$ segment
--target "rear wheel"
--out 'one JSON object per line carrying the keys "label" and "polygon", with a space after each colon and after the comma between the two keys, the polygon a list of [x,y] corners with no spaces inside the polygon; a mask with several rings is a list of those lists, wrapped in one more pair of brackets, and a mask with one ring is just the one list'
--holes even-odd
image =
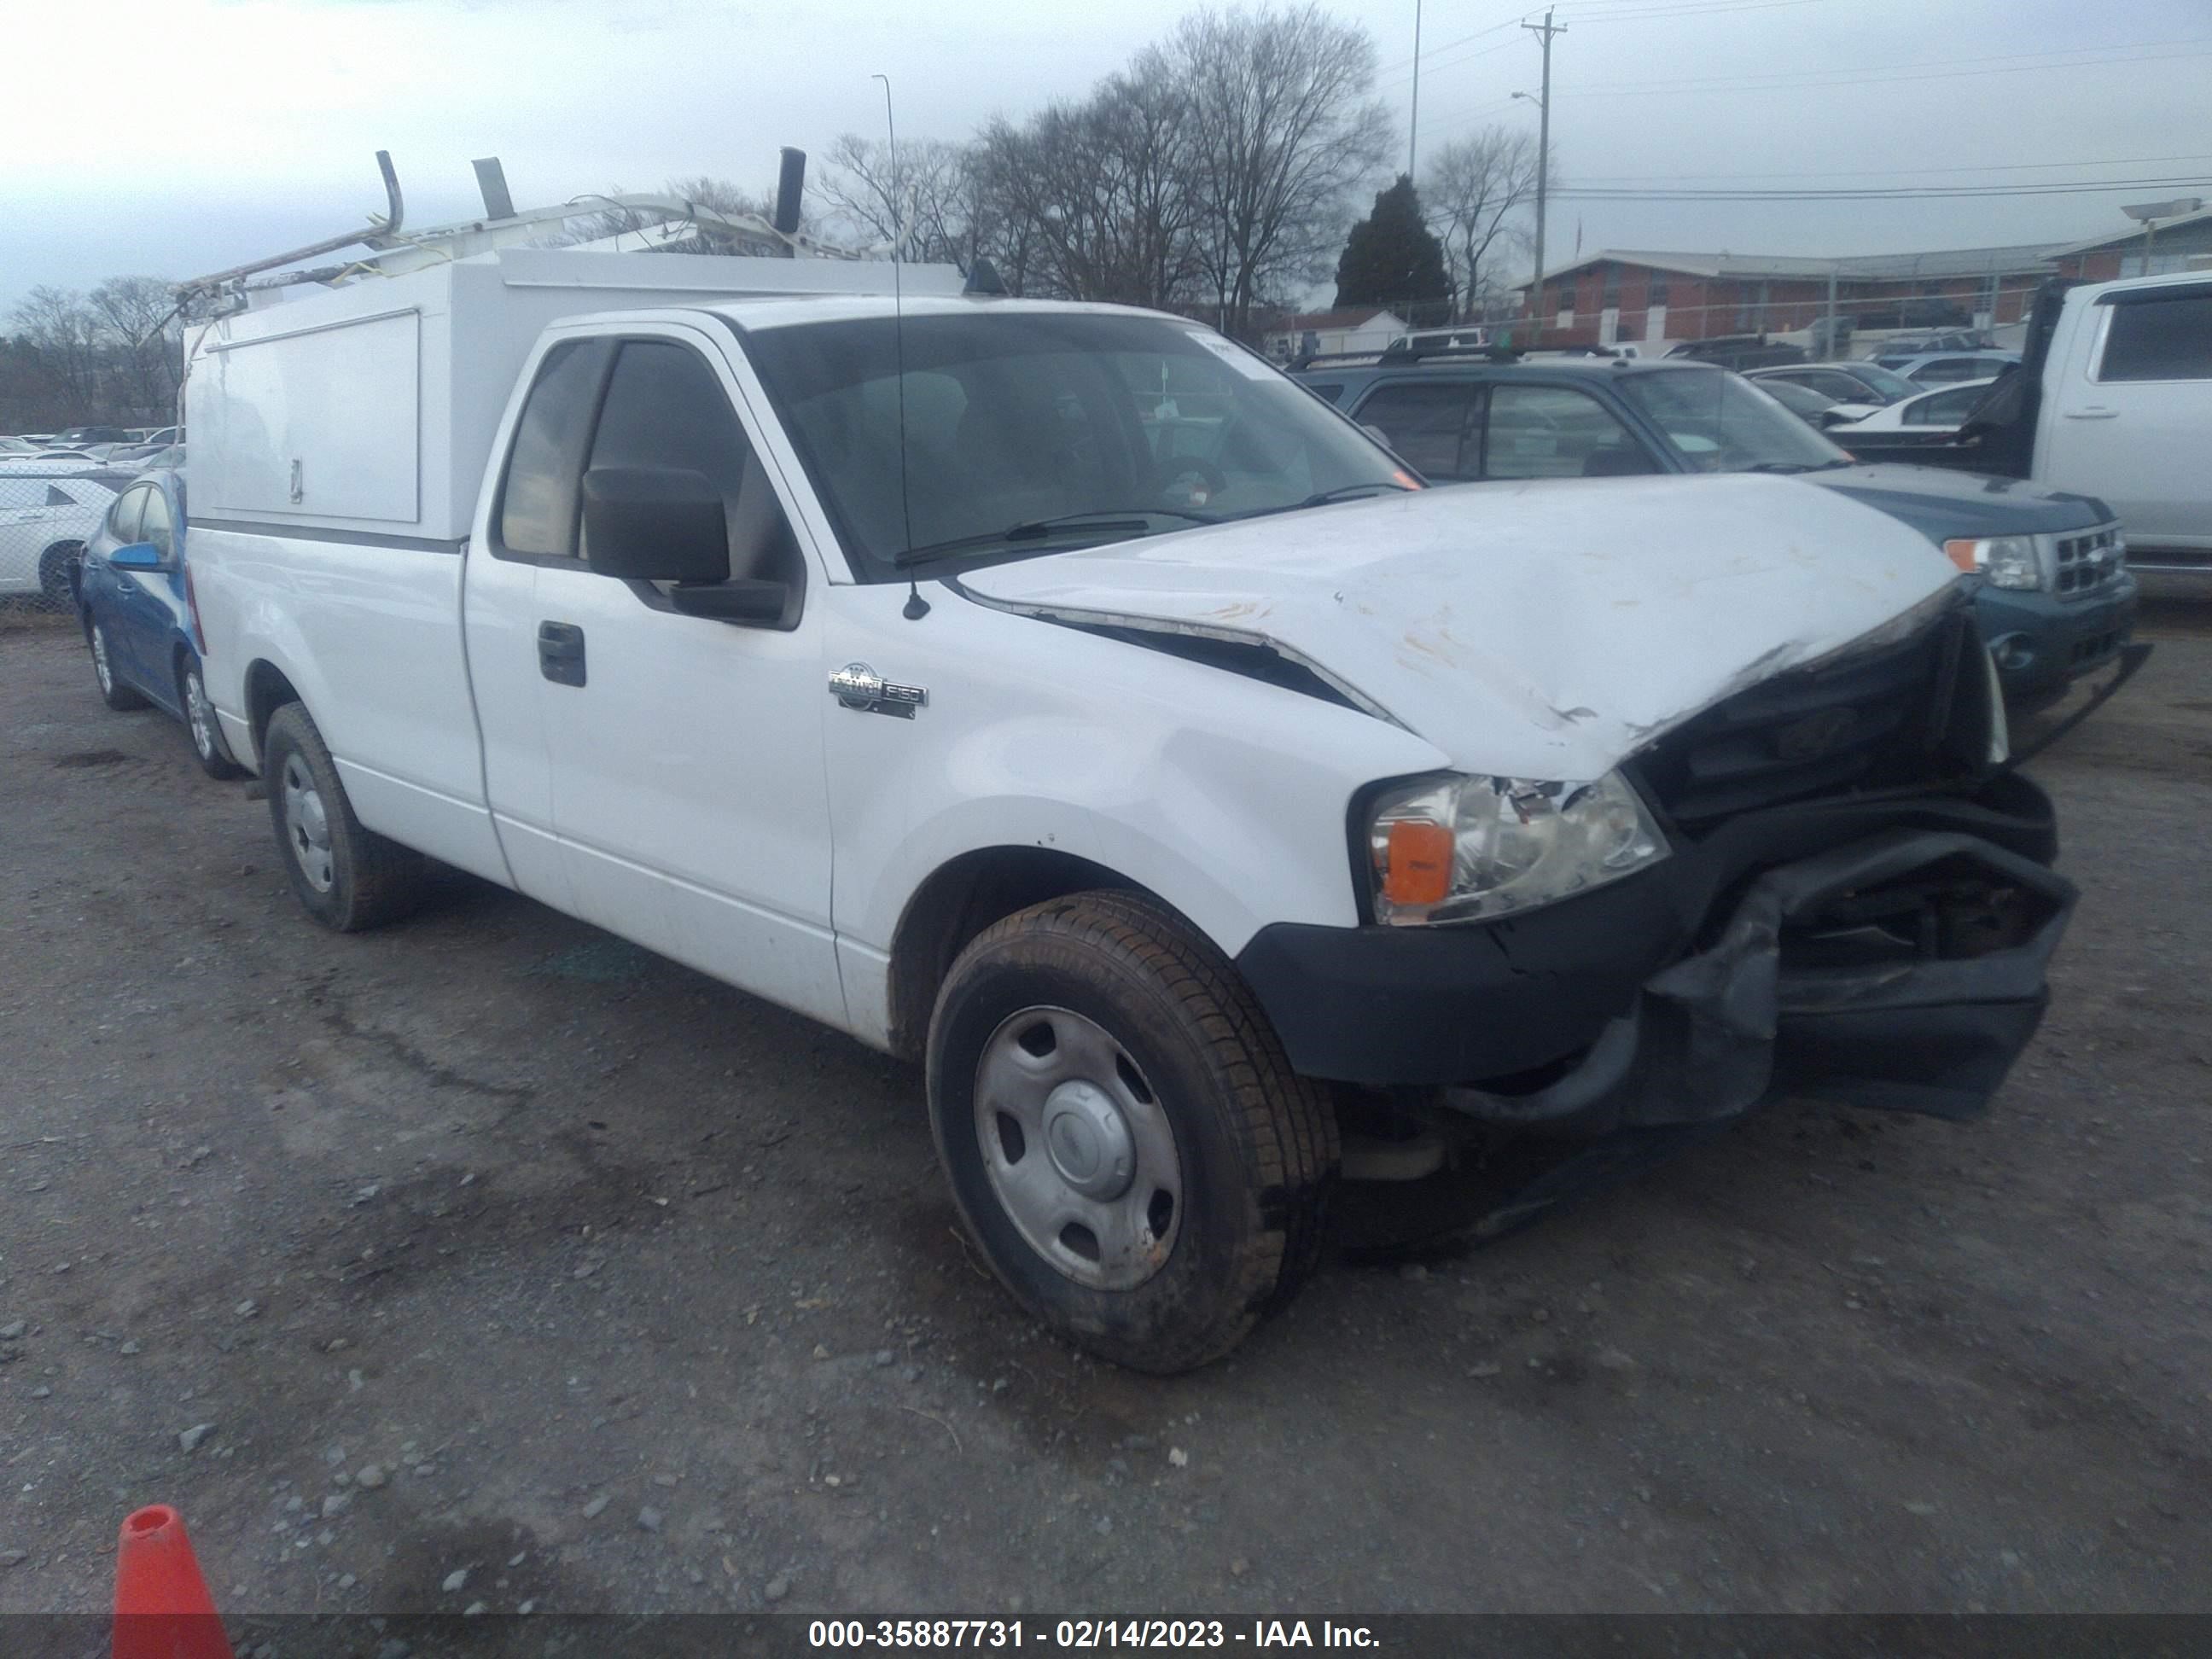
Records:
{"label": "rear wheel", "polygon": [[195,653],[183,650],[179,663],[177,689],[197,760],[209,776],[224,781],[243,775],[243,769],[233,762],[222,735],[215,709],[206,693],[202,664]]}
{"label": "rear wheel", "polygon": [[126,685],[118,678],[104,623],[94,621],[87,632],[97,684],[107,707],[116,711],[131,711],[147,707],[147,699]]}
{"label": "rear wheel", "polygon": [[1082,1346],[1125,1366],[1164,1374],[1194,1367],[1225,1352],[1296,1291],[1318,1260],[1323,1212],[1337,1172],[1335,1118],[1322,1090],[1291,1072],[1271,1027],[1227,960],[1169,911],[1133,894],[1094,891],[1048,902],[1000,921],[960,953],[939,997],[928,1043],[930,1111],[939,1149],[962,1214],[993,1267],[1019,1301]]}
{"label": "rear wheel", "polygon": [[427,878],[422,856],[362,826],[347,798],[329,750],[303,706],[295,702],[279,708],[270,721],[264,744],[264,773],[272,822],[295,892],[313,918],[335,932],[361,931],[397,920],[418,906]]}

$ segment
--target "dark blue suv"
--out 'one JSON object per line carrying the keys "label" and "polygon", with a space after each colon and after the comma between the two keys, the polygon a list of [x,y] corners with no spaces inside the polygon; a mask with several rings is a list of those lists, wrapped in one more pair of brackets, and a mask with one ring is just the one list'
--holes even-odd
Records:
{"label": "dark blue suv", "polygon": [[2054,701],[2075,679],[2118,659],[2130,640],[2137,586],[2126,568],[2121,527],[2103,501],[2013,480],[1899,464],[1863,465],[1741,376],[1713,366],[1671,361],[1566,356],[1519,359],[1460,356],[1399,362],[1301,366],[1296,378],[1384,440],[1431,483],[1721,471],[1795,473],[1883,511],[1926,535],[1964,569],[1978,573],[1978,612],[2010,703],[2022,710]]}
{"label": "dark blue suv", "polygon": [[131,710],[152,702],[185,725],[200,765],[211,776],[223,780],[243,775],[228,750],[205,690],[202,665],[203,647],[185,554],[185,484],[182,472],[162,468],[143,473],[121,491],[84,548],[77,588],[80,616],[100,691],[111,709]]}

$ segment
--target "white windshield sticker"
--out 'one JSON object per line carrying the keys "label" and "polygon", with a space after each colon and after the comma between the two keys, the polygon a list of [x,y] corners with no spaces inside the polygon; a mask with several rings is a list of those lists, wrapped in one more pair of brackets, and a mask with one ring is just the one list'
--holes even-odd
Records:
{"label": "white windshield sticker", "polygon": [[1215,333],[1191,331],[1188,337],[1248,378],[1261,381],[1268,381],[1276,378],[1276,371],[1267,364],[1228,339]]}

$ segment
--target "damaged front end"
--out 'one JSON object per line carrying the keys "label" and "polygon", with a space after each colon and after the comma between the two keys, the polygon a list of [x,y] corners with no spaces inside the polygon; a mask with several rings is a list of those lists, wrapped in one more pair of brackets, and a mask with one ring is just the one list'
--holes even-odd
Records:
{"label": "damaged front end", "polygon": [[1622,767],[1667,838],[1664,860],[1599,888],[1496,920],[1417,927],[1264,928],[1238,959],[1300,1071],[1479,1124],[1574,1139],[1717,1121],[1787,1094],[1958,1119],[1982,1110],[2034,1031],[2047,1000],[2045,971],[2076,900],[2073,885],[2051,871],[2057,838],[2048,799],[2007,767],[2002,702],[1965,597],[1952,595],[1841,651],[1741,690],[1650,743]]}

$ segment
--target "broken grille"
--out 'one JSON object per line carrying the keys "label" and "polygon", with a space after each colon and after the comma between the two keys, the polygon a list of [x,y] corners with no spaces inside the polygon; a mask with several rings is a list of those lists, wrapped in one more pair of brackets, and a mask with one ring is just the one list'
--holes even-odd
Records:
{"label": "broken grille", "polygon": [[1946,782],[1979,770],[1988,752],[1990,716],[1986,678],[1976,659],[1983,647],[1970,612],[1955,608],[1906,640],[1816,666],[1786,672],[1717,704],[1654,744],[1637,760],[1638,773],[1653,804],[1692,836],[1717,820],[1763,808],[1821,796]]}

